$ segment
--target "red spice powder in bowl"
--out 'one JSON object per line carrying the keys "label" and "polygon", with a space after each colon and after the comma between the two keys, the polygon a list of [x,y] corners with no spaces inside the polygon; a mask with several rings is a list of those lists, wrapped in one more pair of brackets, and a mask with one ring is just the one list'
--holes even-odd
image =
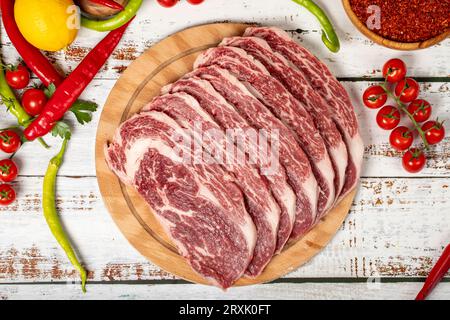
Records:
{"label": "red spice powder in bowl", "polygon": [[404,43],[412,43],[425,41],[442,34],[449,30],[450,16],[450,0],[348,0],[352,10],[357,17],[369,30],[382,37],[394,41]]}

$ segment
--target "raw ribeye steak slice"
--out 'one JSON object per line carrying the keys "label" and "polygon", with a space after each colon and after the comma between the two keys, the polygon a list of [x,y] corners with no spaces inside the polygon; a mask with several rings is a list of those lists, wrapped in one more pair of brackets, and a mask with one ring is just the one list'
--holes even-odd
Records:
{"label": "raw ribeye steak slice", "polygon": [[[257,238],[252,260],[248,266],[246,274],[253,277],[258,276],[270,261],[275,251],[280,210],[268,188],[265,181],[254,167],[246,163],[239,163],[234,159],[224,159],[230,142],[225,133],[220,127],[201,107],[193,97],[185,93],[176,93],[174,94],[166,94],[155,98],[143,111],[151,110],[163,112],[172,118],[182,127],[192,133],[197,142],[204,144],[207,139],[204,135],[209,135],[209,139],[216,153],[211,155],[234,177],[244,196],[247,209],[252,218],[257,230]],[[201,85],[201,83],[192,83],[192,87]]]}
{"label": "raw ribeye steak slice", "polygon": [[119,177],[127,177],[122,181],[132,184],[154,211],[160,223],[177,247],[181,255],[185,257],[195,271],[212,283],[223,288],[229,288],[243,274],[252,258],[256,239],[256,230],[251,218],[245,209],[244,200],[241,192],[230,176],[218,165],[193,164],[195,155],[191,146],[190,136],[172,119],[163,113],[151,111],[137,114],[122,124],[116,132],[113,141],[104,149],[108,165]]}

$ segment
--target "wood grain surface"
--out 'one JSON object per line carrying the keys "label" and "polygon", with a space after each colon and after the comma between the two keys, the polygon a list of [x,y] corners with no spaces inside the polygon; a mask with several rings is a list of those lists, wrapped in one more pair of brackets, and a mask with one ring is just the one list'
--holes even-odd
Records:
{"label": "wood grain surface", "polygon": [[[450,44],[448,40],[430,48],[412,52],[400,52],[382,47],[369,40],[353,27],[339,1],[316,0],[331,17],[341,40],[342,48],[338,54],[331,54],[321,43],[320,26],[312,15],[291,1],[281,4],[274,0],[215,0],[193,7],[183,1],[171,9],[162,8],[154,1],[145,1],[142,9],[111,58],[82,96],[103,106],[116,81],[130,63],[157,42],[176,32],[192,26],[213,22],[229,21],[275,25],[286,30],[327,64],[350,92],[361,126],[366,146],[362,182],[347,218],[337,234],[323,251],[304,266],[271,284],[235,288],[226,293],[214,288],[187,284],[150,263],[131,246],[115,225],[102,201],[95,177],[95,137],[100,113],[95,113],[93,122],[84,126],[73,125],[74,133],[58,179],[57,198],[60,214],[66,228],[90,274],[90,282],[87,295],[82,295],[78,285],[71,284],[78,277],[51,235],[42,217],[40,200],[42,180],[48,161],[57,151],[59,142],[49,137],[52,149],[47,151],[34,143],[25,145],[16,158],[20,166],[20,177],[14,184],[18,191],[18,201],[12,207],[0,207],[0,299],[49,298],[85,299],[222,298],[227,299],[250,298],[286,298],[297,299],[320,298],[349,299],[410,299],[414,297],[450,238],[450,139],[447,134],[444,142],[432,148],[426,170],[414,175],[408,174],[401,167],[400,154],[392,151],[387,142],[388,133],[377,128],[374,118],[377,112],[363,107],[360,98],[365,88],[379,80],[383,63],[390,58],[399,57],[407,63],[409,75],[419,79],[422,96],[433,105],[433,114],[448,122],[450,111],[450,70],[448,59]],[[61,70],[71,71],[82,58],[105,34],[82,30],[76,41],[68,50],[48,55]],[[19,56],[1,28],[1,51],[6,62],[15,62]],[[431,295],[430,299],[449,299],[449,274]],[[14,124],[14,119],[0,107],[0,128]]]}

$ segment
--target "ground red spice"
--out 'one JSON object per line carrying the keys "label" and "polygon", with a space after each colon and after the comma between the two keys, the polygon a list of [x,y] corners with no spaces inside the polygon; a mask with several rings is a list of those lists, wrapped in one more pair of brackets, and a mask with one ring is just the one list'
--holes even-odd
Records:
{"label": "ground red spice", "polygon": [[444,32],[449,28],[450,14],[450,0],[350,0],[351,7],[360,20],[366,24],[369,18],[373,16],[373,12],[369,10],[369,6],[378,6],[381,10],[381,22],[380,29],[372,29],[372,31],[385,38],[400,42],[417,42],[427,40]]}

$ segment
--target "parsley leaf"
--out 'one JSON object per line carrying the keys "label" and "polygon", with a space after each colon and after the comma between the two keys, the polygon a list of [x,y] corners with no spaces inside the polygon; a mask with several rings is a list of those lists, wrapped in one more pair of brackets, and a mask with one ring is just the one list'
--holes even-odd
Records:
{"label": "parsley leaf", "polygon": [[71,133],[70,128],[68,124],[62,121],[58,121],[53,128],[51,132],[54,137],[58,137],[58,136],[64,139],[70,139],[71,135]]}
{"label": "parsley leaf", "polygon": [[78,122],[83,125],[92,121],[92,112],[95,112],[99,106],[95,103],[89,101],[77,100],[72,106],[70,110],[75,116]]}

